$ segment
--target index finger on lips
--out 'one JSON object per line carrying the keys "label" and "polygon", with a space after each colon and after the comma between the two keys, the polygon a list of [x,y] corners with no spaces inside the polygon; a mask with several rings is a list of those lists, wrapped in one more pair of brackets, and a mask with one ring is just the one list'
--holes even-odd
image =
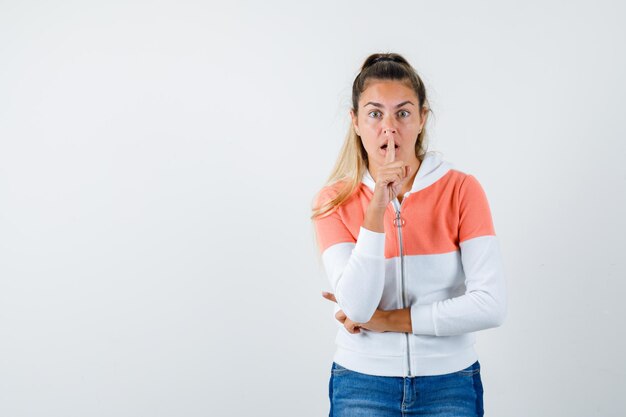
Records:
{"label": "index finger on lips", "polygon": [[387,163],[394,162],[395,160],[395,143],[392,135],[388,137],[387,146],[387,151],[385,161]]}

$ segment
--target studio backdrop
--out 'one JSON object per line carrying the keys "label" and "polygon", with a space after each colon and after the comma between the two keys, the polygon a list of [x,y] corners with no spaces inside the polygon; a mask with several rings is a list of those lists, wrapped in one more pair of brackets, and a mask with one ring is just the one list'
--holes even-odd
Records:
{"label": "studio backdrop", "polygon": [[438,151],[458,169],[475,176],[485,189],[504,258],[509,312],[502,326],[476,333],[483,378],[485,415],[501,417],[619,417],[626,408],[626,341],[623,328],[626,267],[623,250],[626,173],[623,113],[626,96],[625,6],[618,1],[432,2],[317,1],[313,2],[113,1],[6,1],[0,2],[0,415],[10,417],[328,416],[328,386],[337,326],[331,302],[320,295],[330,288],[317,252],[310,217],[313,198],[329,176],[349,125],[352,83],[364,59],[373,52],[396,52],[405,56],[423,78],[433,112],[428,121],[428,149]]}

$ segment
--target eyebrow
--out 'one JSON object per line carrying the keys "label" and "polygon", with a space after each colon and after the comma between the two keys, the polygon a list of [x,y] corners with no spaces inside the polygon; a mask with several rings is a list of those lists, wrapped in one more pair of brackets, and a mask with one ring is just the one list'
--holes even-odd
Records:
{"label": "eyebrow", "polygon": [[[363,106],[364,107],[368,105],[372,105],[376,107],[383,108],[385,107],[382,104],[370,101]],[[398,108],[406,104],[408,104],[415,105],[410,101],[408,100],[396,105],[396,108]]]}

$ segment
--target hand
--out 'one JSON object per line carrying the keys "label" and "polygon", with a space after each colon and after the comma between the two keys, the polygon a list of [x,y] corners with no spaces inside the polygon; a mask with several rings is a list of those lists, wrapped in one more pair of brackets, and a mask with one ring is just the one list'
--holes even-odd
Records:
{"label": "hand", "polygon": [[[349,319],[341,309],[335,315],[336,319],[341,322],[349,333],[354,334],[360,333],[360,328],[376,332],[383,332],[387,331],[387,319],[388,315],[386,311],[384,310],[377,309],[371,319],[366,323],[356,323]],[[325,298],[336,303],[337,301],[334,294],[324,291],[321,295]]]}
{"label": "hand", "polygon": [[370,203],[376,209],[385,210],[390,201],[396,198],[404,185],[409,180],[411,169],[409,165],[405,165],[403,161],[395,161],[395,143],[393,136],[389,136],[387,143],[387,151],[384,164],[378,169],[374,195]]}

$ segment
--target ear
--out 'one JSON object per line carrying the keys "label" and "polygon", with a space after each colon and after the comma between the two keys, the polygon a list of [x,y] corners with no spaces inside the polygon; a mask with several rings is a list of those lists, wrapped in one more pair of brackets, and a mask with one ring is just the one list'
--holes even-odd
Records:
{"label": "ear", "polygon": [[425,104],[422,109],[421,117],[420,130],[421,131],[422,131],[424,127],[428,117],[429,111],[429,109]]}
{"label": "ear", "polygon": [[353,109],[351,109],[350,112],[350,114],[352,122],[353,127],[356,133],[360,136],[358,126],[358,118],[355,114]]}

